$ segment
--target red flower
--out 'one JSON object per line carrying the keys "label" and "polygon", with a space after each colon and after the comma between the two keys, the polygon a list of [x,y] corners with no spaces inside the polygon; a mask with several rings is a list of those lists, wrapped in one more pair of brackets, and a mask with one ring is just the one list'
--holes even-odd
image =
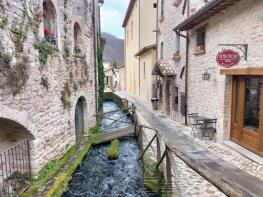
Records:
{"label": "red flower", "polygon": [[44,34],[47,35],[51,34],[50,33],[49,30],[45,28],[44,30]]}

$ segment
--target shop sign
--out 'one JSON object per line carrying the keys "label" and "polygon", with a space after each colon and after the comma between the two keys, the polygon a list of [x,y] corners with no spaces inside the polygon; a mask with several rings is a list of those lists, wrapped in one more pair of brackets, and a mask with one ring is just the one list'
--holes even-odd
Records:
{"label": "shop sign", "polygon": [[230,68],[239,64],[241,58],[240,57],[239,53],[235,51],[228,49],[226,50],[224,50],[218,53],[216,58],[217,64],[221,66],[226,68]]}

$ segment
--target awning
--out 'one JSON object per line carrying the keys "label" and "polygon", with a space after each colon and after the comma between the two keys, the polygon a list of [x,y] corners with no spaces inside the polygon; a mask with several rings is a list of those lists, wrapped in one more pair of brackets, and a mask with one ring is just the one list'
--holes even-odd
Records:
{"label": "awning", "polygon": [[213,0],[209,2],[188,18],[177,26],[177,27],[173,28],[176,30],[183,31],[191,29],[195,26],[207,20],[217,14],[223,10],[224,10],[230,6],[235,5],[233,4],[241,0]]}
{"label": "awning", "polygon": [[154,75],[158,75],[163,77],[166,76],[175,76],[176,74],[174,69],[173,66],[166,61],[164,60],[160,60],[155,64],[152,74]]}
{"label": "awning", "polygon": [[250,67],[248,68],[239,68],[225,69],[221,69],[220,72],[221,75],[263,75],[263,68],[257,67]]}

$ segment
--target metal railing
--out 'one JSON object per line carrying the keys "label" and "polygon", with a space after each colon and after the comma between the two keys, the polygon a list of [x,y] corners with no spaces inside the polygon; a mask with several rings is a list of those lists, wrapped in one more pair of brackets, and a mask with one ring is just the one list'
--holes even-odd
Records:
{"label": "metal railing", "polygon": [[2,152],[0,152],[0,196],[3,197],[18,196],[26,189],[30,186],[31,182],[31,172],[30,157],[30,153],[29,140],[27,139],[22,141],[18,144],[14,146],[6,151]]}

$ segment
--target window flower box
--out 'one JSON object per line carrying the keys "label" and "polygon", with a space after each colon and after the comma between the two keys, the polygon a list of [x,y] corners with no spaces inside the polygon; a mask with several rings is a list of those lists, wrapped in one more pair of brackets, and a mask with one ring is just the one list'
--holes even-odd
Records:
{"label": "window flower box", "polygon": [[79,45],[76,45],[74,48],[74,53],[76,54],[80,54],[81,52],[81,47],[80,49]]}
{"label": "window flower box", "polygon": [[205,49],[205,45],[199,45],[197,46],[196,46],[194,55],[195,54],[196,55],[200,55],[205,54],[206,50]]}
{"label": "window flower box", "polygon": [[47,29],[44,29],[44,32],[45,40],[49,42],[54,45],[56,45],[56,38],[55,34]]}

